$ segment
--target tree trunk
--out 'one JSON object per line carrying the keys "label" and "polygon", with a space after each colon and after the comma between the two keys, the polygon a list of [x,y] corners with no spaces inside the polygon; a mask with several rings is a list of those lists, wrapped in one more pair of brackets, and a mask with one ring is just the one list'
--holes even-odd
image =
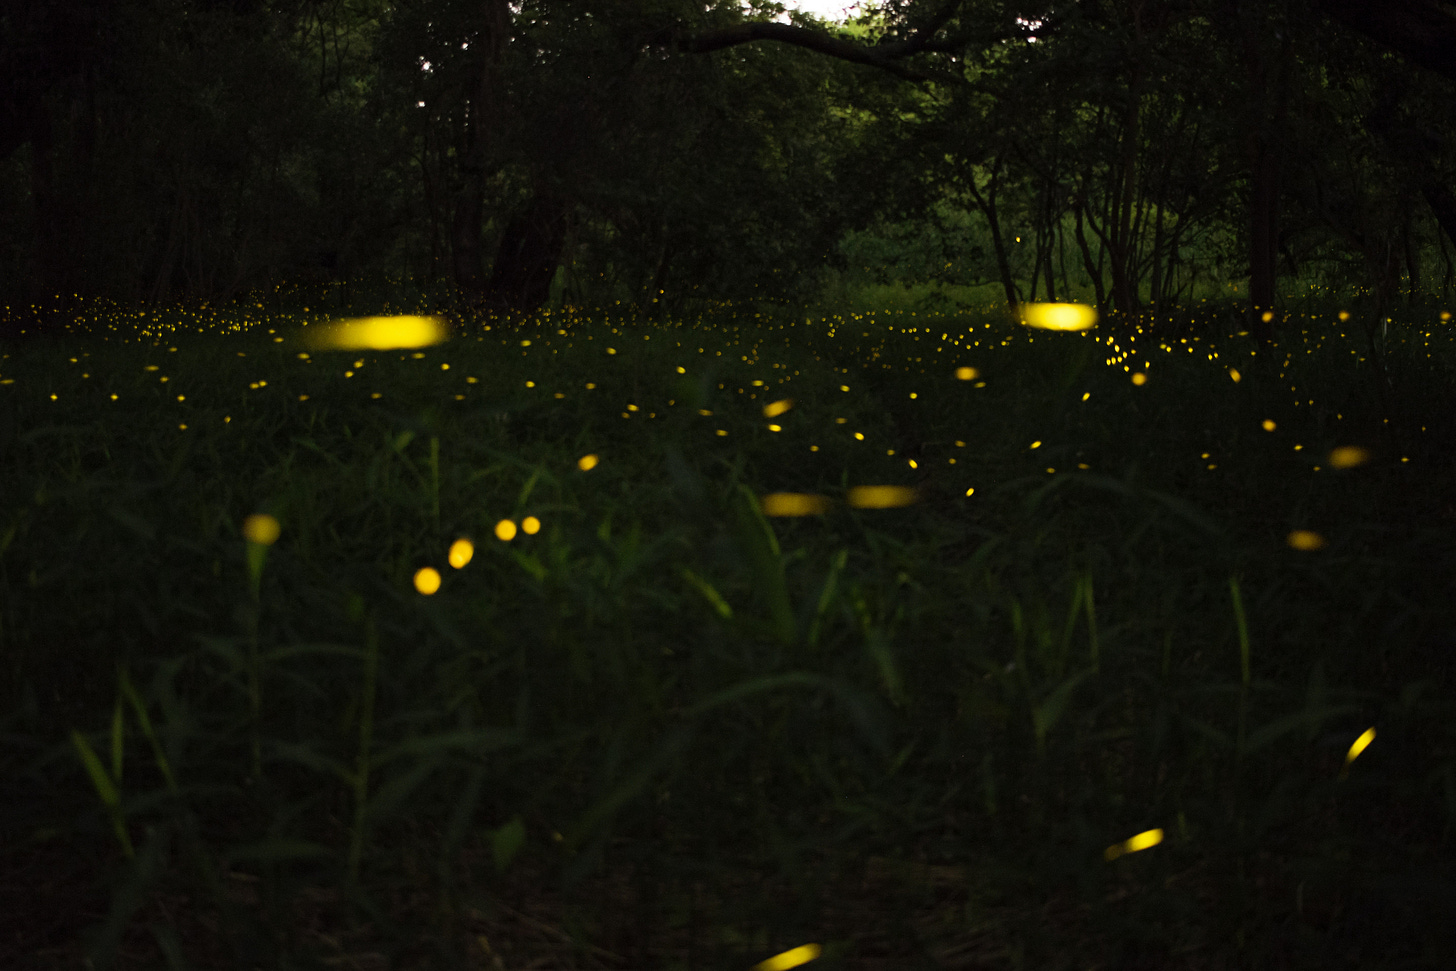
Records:
{"label": "tree trunk", "polygon": [[987,218],[992,238],[994,253],[1008,305],[1013,308],[1022,301],[1011,273],[1008,256],[999,224],[996,202],[996,189],[1001,161],[999,157],[992,160],[991,176],[984,196],[977,186],[974,170],[968,167],[964,181],[974,201]]}
{"label": "tree trunk", "polygon": [[1116,200],[1110,234],[1105,240],[1111,260],[1112,295],[1116,310],[1125,315],[1132,315],[1138,310],[1137,285],[1131,273],[1135,242],[1133,215],[1137,184],[1137,162],[1140,138],[1141,71],[1135,71],[1130,87],[1130,102],[1123,126],[1123,149],[1116,186]]}
{"label": "tree trunk", "polygon": [[1286,124],[1291,37],[1286,35],[1276,51],[1266,49],[1264,38],[1268,24],[1257,22],[1257,15],[1235,1],[1229,5],[1241,36],[1241,55],[1249,86],[1247,145],[1250,169],[1249,256],[1250,290],[1248,328],[1262,346],[1272,341],[1276,298],[1280,179],[1281,133]]}
{"label": "tree trunk", "polygon": [[503,111],[504,88],[499,79],[500,62],[511,30],[511,15],[508,0],[487,0],[483,4],[479,35],[472,48],[475,52],[472,82],[467,91],[459,142],[459,187],[455,194],[451,227],[451,266],[455,284],[468,304],[479,305],[489,297],[489,290],[484,279],[481,235],[486,171],[490,153],[489,136],[498,128]]}
{"label": "tree trunk", "polygon": [[1094,263],[1091,256],[1090,249],[1083,227],[1083,217],[1086,203],[1079,197],[1074,205],[1074,231],[1085,269],[1093,285],[1099,314],[1105,313],[1107,308],[1107,296],[1103,279],[1101,262]]}
{"label": "tree trunk", "polygon": [[484,279],[481,237],[484,189],[482,173],[478,169],[461,164],[462,185],[456,195],[451,228],[451,265],[454,282],[468,304],[479,304],[485,297],[486,289]]}
{"label": "tree trunk", "polygon": [[538,191],[526,209],[511,218],[500,241],[488,290],[488,302],[494,308],[509,314],[526,314],[540,308],[548,299],[552,281],[559,266],[567,233],[569,210],[565,203],[545,191]]}
{"label": "tree trunk", "polygon": [[1456,196],[1450,187],[1433,178],[1422,184],[1421,191],[1445,236],[1452,244],[1456,246]]}
{"label": "tree trunk", "polygon": [[1279,168],[1278,156],[1265,139],[1255,136],[1258,144],[1255,150],[1250,211],[1250,330],[1261,344],[1267,344],[1273,337],[1272,324],[1276,293],[1276,267],[1278,234]]}

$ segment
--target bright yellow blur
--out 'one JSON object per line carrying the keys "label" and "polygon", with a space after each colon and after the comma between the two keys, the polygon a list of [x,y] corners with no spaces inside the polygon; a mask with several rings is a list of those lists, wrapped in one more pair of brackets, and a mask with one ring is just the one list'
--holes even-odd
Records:
{"label": "bright yellow blur", "polygon": [[469,563],[473,556],[473,545],[470,540],[462,538],[455,541],[451,546],[448,552],[448,561],[452,567],[458,569],[462,568]]}
{"label": "bright yellow blur", "polygon": [[912,487],[888,486],[863,486],[851,488],[848,495],[849,505],[861,508],[887,508],[904,506],[914,503],[917,498],[917,491]]}
{"label": "bright yellow blur", "polygon": [[1062,303],[1030,303],[1020,305],[1019,310],[1022,323],[1033,328],[1060,331],[1084,331],[1096,326],[1097,314],[1095,308],[1084,304]]}
{"label": "bright yellow blur", "polygon": [[278,538],[280,534],[280,525],[277,519],[270,515],[264,514],[256,514],[245,518],[242,530],[244,536],[248,542],[264,546],[272,545]]}
{"label": "bright yellow blur", "polygon": [[1333,449],[1329,458],[1330,465],[1336,468],[1350,468],[1366,463],[1370,458],[1370,453],[1366,449],[1356,446],[1344,446]]}
{"label": "bright yellow blur", "polygon": [[1325,539],[1316,532],[1304,530],[1296,530],[1289,533],[1287,537],[1287,542],[1290,547],[1299,550],[1314,550],[1319,549],[1326,545]]}
{"label": "bright yellow blur", "polygon": [[773,418],[788,411],[793,405],[793,399],[784,399],[764,406],[763,411],[764,416],[768,418]]}
{"label": "bright yellow blur", "polygon": [[1104,858],[1110,861],[1124,854],[1136,852],[1152,847],[1162,842],[1164,837],[1163,829],[1153,829],[1139,834],[1121,843],[1110,846],[1104,852]]}
{"label": "bright yellow blur", "polygon": [[1368,729],[1358,737],[1349,750],[1346,757],[1346,766],[1350,763],[1364,751],[1374,739],[1376,734],[1374,727]]}
{"label": "bright yellow blur", "polygon": [[414,585],[418,592],[425,595],[432,595],[439,590],[441,583],[440,574],[434,568],[426,567],[416,572],[414,576]]}
{"label": "bright yellow blur", "polygon": [[305,331],[305,339],[315,350],[384,350],[425,347],[446,341],[449,336],[448,329],[440,318],[421,316],[392,316],[349,319],[332,322],[316,329]]}
{"label": "bright yellow blur", "polygon": [[817,944],[808,944],[788,950],[755,965],[750,971],[787,971],[815,960],[821,955],[822,948]]}
{"label": "bright yellow blur", "polygon": [[827,509],[829,504],[826,498],[818,495],[797,493],[773,493],[762,496],[761,507],[766,516],[805,516],[823,514]]}

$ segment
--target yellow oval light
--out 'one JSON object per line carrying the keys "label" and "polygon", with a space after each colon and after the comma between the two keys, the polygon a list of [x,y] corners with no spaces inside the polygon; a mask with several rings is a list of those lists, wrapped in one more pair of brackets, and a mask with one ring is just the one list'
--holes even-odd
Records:
{"label": "yellow oval light", "polygon": [[1287,544],[1294,549],[1307,551],[1319,549],[1326,545],[1325,539],[1316,532],[1304,530],[1296,530],[1289,533],[1287,537]]}
{"label": "yellow oval light", "polygon": [[823,514],[828,508],[828,500],[820,495],[797,493],[772,493],[761,497],[761,508],[766,516],[802,516]]}
{"label": "yellow oval light", "polygon": [[278,539],[281,529],[279,522],[275,517],[265,514],[256,514],[245,518],[242,530],[244,536],[248,542],[264,546],[270,546]]}
{"label": "yellow oval light", "polygon": [[414,585],[418,592],[425,595],[432,595],[439,590],[441,583],[440,574],[434,568],[426,567],[416,572],[414,576]]}
{"label": "yellow oval light", "polygon": [[764,406],[763,411],[766,418],[773,418],[788,411],[793,405],[792,399],[784,399]]}
{"label": "yellow oval light", "polygon": [[448,552],[448,561],[452,567],[458,569],[462,568],[469,563],[473,556],[473,545],[470,540],[462,538],[456,540],[451,546]]}
{"label": "yellow oval light", "polygon": [[849,489],[848,500],[851,506],[862,508],[888,508],[906,506],[915,502],[917,498],[917,490],[912,487],[890,486],[862,486]]}
{"label": "yellow oval light", "polygon": [[448,330],[443,321],[436,317],[416,316],[391,316],[347,319],[334,322],[306,333],[307,342],[316,350],[384,350],[425,347],[448,340]]}
{"label": "yellow oval light", "polygon": [[1083,304],[1067,303],[1030,303],[1020,305],[1019,312],[1022,323],[1033,328],[1060,331],[1084,331],[1096,326],[1097,314],[1095,308]]}
{"label": "yellow oval light", "polygon": [[1330,453],[1329,462],[1334,468],[1350,468],[1366,463],[1370,458],[1370,453],[1366,449],[1356,446],[1345,446],[1336,448]]}

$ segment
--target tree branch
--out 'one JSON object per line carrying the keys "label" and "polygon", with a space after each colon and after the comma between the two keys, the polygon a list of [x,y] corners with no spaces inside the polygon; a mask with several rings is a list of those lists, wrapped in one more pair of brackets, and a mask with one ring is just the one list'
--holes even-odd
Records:
{"label": "tree branch", "polygon": [[1320,0],[1319,8],[1327,16],[1398,52],[1415,64],[1456,80],[1456,16],[1447,5],[1433,0]]}
{"label": "tree branch", "polygon": [[906,39],[865,46],[822,31],[774,22],[751,21],[693,36],[685,36],[675,29],[663,33],[659,42],[669,43],[681,52],[700,54],[762,40],[775,41],[801,47],[842,60],[874,67],[911,81],[933,81],[949,84],[963,83],[963,79],[943,72],[912,67],[898,62],[917,53],[960,49],[961,43],[943,39],[938,41],[933,37],[959,10],[963,0],[948,0],[935,13],[915,27]]}

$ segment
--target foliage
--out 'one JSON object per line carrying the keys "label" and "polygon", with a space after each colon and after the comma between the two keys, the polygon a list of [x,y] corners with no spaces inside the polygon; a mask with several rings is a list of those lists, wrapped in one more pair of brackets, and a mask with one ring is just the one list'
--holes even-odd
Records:
{"label": "foliage", "polygon": [[[174,297],[215,306],[256,284],[387,276],[456,283],[472,259],[502,278],[523,272],[511,232],[542,198],[566,229],[534,237],[556,307],[631,304],[665,313],[762,300],[803,301],[863,280],[978,286],[998,281],[1005,300],[1077,298],[1123,313],[1196,302],[1250,273],[1254,289],[1282,276],[1277,298],[1356,272],[1384,307],[1433,278],[1452,285],[1451,237],[1433,216],[1447,210],[1456,226],[1449,78],[1406,63],[1300,0],[1261,5],[1100,0],[1041,13],[989,0],[887,3],[837,27],[793,13],[796,43],[760,40],[686,54],[682,40],[782,15],[781,5],[690,2],[518,4],[506,13],[504,41],[491,40],[490,2],[204,4],[195,0],[134,0],[96,8],[71,0],[52,11],[17,12],[4,58],[38,65],[6,82],[15,135],[2,143],[0,190],[11,218],[0,230],[6,313],[12,324],[99,298],[160,304]],[[910,42],[929,24],[933,39],[898,74],[839,59],[798,40],[828,37],[882,52]],[[914,269],[889,252],[866,274],[869,237],[921,236]]]}
{"label": "foliage", "polygon": [[[1449,454],[1452,345],[1431,309],[1388,330],[1377,368],[1355,319],[1341,326],[1331,297],[1307,293],[1274,355],[1208,319],[1081,334],[1030,332],[993,313],[724,311],[697,319],[551,313],[416,351],[305,351],[299,339],[330,312],[276,313],[264,294],[230,311],[91,314],[89,327],[1,355],[0,593],[5,679],[6,884],[43,888],[4,909],[15,964],[48,947],[57,964],[283,967],[335,963],[743,967],[813,940],[831,963],[886,957],[906,966],[1069,966],[1438,966],[1450,949],[1452,782]],[[399,291],[327,297],[358,312],[425,310]],[[772,492],[825,496],[822,515],[765,518]],[[912,487],[918,503],[873,509],[852,490],[873,484]],[[1364,465],[1331,460],[1340,445],[1366,449]],[[37,918],[88,915],[88,930]]]}

